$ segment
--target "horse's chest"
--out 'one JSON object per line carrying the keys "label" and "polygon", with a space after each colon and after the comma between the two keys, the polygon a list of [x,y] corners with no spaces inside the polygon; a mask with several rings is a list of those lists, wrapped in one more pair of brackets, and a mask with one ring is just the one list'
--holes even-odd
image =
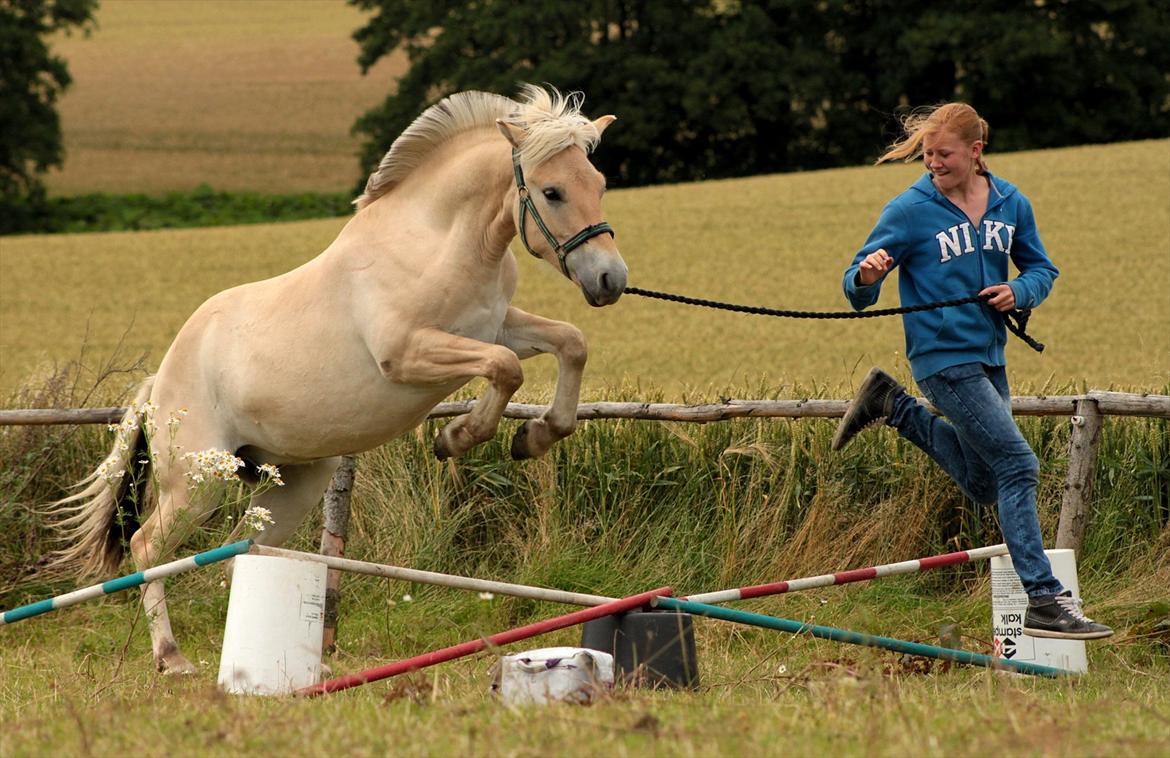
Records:
{"label": "horse's chest", "polygon": [[485,342],[494,342],[506,315],[508,304],[503,298],[488,302],[470,303],[455,314],[446,329],[449,333]]}

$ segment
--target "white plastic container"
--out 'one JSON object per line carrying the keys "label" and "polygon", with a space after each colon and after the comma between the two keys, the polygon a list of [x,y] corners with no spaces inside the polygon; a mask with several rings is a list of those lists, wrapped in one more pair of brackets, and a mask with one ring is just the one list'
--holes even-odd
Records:
{"label": "white plastic container", "polygon": [[283,558],[245,554],[235,558],[218,680],[222,691],[235,694],[274,695],[287,694],[320,681],[322,643],[327,566],[319,563]]}
{"label": "white plastic container", "polygon": [[[991,558],[993,645],[993,656],[1012,660],[1029,662],[1083,673],[1088,671],[1084,640],[1063,640],[1029,636],[1022,634],[1028,599],[1021,582],[1013,567],[1010,555]],[[1063,586],[1075,596],[1080,597],[1074,551],[1070,549],[1045,550],[1052,567],[1053,573]]]}
{"label": "white plastic container", "polygon": [[604,652],[584,648],[568,647],[553,647],[501,656],[493,689],[506,704],[512,705],[563,702],[582,704],[592,703],[598,693],[612,687],[614,680],[613,656]]}

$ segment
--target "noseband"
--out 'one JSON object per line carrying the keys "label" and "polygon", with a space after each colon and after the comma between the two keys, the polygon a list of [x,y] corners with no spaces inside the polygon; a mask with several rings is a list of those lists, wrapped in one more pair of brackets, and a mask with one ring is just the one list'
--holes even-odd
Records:
{"label": "noseband", "polygon": [[540,258],[540,254],[534,250],[528,241],[526,233],[527,214],[531,215],[547,242],[556,254],[562,271],[567,278],[571,278],[567,266],[566,260],[569,253],[594,237],[606,233],[613,237],[615,233],[611,226],[605,221],[585,227],[563,243],[559,243],[543,221],[525,183],[518,150],[513,149],[512,157],[515,179],[519,196],[519,235],[525,247],[532,256]]}

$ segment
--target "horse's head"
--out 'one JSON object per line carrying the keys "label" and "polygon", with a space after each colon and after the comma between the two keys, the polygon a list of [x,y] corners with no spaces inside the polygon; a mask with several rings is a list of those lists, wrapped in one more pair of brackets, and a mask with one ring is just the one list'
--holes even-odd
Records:
{"label": "horse's head", "polygon": [[531,88],[551,101],[556,118],[534,119],[532,112],[521,112],[516,120],[497,120],[500,130],[512,145],[514,168],[519,197],[515,212],[517,227],[523,243],[530,253],[547,261],[580,287],[588,303],[594,306],[608,305],[617,301],[625,289],[628,271],[615,243],[613,230],[602,219],[601,207],[606,181],[589,160],[586,151],[597,143],[606,127],[616,119],[606,115],[590,122],[576,112],[576,103],[565,104],[556,93],[549,97],[543,89]]}

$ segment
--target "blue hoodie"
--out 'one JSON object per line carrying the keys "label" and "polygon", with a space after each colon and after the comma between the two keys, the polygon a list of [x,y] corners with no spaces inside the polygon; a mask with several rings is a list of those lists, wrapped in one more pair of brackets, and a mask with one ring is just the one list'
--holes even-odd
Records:
{"label": "blue hoodie", "polygon": [[[876,302],[884,279],[865,287],[856,280],[860,263],[867,255],[883,248],[901,269],[898,282],[902,306],[973,296],[990,285],[1008,283],[1014,293],[1017,308],[1035,308],[1046,298],[1059,272],[1049,259],[1037,231],[1031,204],[1014,185],[991,174],[987,209],[977,228],[959,208],[937,190],[927,173],[885,206],[877,223],[844,275],[844,292],[854,308],[860,311]],[[1007,335],[1001,315],[981,302],[961,306],[903,314],[906,351],[916,381],[960,363],[979,362],[992,366],[1005,366],[1004,347]],[[1021,274],[1008,282],[1008,257]]]}

